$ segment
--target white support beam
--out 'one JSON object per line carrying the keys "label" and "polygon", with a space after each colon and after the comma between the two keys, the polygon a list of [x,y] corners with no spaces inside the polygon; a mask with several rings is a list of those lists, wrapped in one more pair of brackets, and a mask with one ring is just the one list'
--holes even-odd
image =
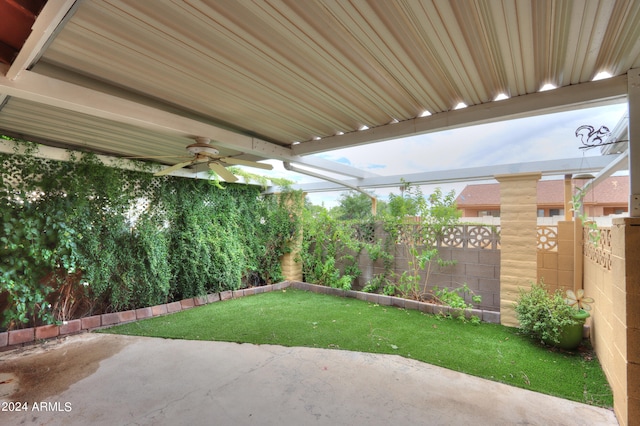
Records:
{"label": "white support beam", "polygon": [[626,170],[628,169],[628,150],[626,152],[619,154],[615,160],[611,163],[598,172],[597,176],[582,187],[582,189],[586,192],[589,188],[598,186],[601,183],[616,172]]}
{"label": "white support beam", "polygon": [[288,149],[279,146],[270,144],[224,129],[114,96],[28,71],[24,71],[14,80],[10,80],[5,77],[0,77],[0,91],[11,96],[50,106],[73,111],[117,122],[124,123],[167,134],[191,138],[199,136],[208,137],[220,145],[230,147],[258,155],[269,150],[274,155],[289,155]]}
{"label": "white support beam", "polygon": [[[84,154],[78,151],[72,152],[68,150],[44,145],[37,145],[37,150],[30,154],[37,158],[67,162],[72,161],[72,158],[78,158]],[[125,170],[140,171],[140,163],[136,161],[104,155],[96,155],[96,157],[104,166]],[[185,168],[177,170],[167,174],[166,176],[171,176],[198,179],[209,179],[208,168],[195,166],[194,168]],[[18,144],[7,140],[0,140],[0,153],[16,155],[25,155],[25,149]],[[238,176],[238,183],[250,185],[259,185],[246,180],[243,176]],[[158,167],[151,167],[150,174],[161,170],[167,166],[158,164]]]}
{"label": "white support beam", "polygon": [[56,0],[47,2],[38,16],[32,27],[32,31],[22,47],[20,51],[5,75],[8,79],[13,80],[22,72],[30,67],[35,59],[40,55],[41,51],[60,24],[76,2],[76,0]]}
{"label": "white support beam", "polygon": [[640,217],[640,69],[633,69],[628,72],[628,100],[629,122],[628,132],[629,146],[629,175],[630,188],[629,211],[630,217]]}
{"label": "white support beam", "polygon": [[293,147],[293,154],[304,155],[365,144],[475,125],[565,111],[571,109],[583,108],[624,102],[627,92],[627,76],[623,75],[608,79],[562,87],[554,90],[519,96],[504,100],[491,102],[427,116],[335,136],[326,137],[316,141],[304,142]]}
{"label": "white support beam", "polygon": [[292,162],[328,172],[344,175],[361,179],[364,178],[371,178],[381,175],[362,170],[336,162],[328,160],[315,156],[307,156],[303,157],[297,156],[298,157],[291,157],[299,159],[289,161]]}
{"label": "white support beam", "polygon": [[348,188],[365,194],[369,196],[370,195],[358,187],[344,182],[340,180],[311,171],[299,168],[293,166],[289,163],[285,162],[284,161],[283,166],[286,170],[294,172],[321,179],[324,181],[332,182],[332,183],[340,185],[342,187]]}
{"label": "white support beam", "polygon": [[570,174],[582,172],[596,173],[617,160],[619,155],[600,156],[553,160],[524,163],[435,171],[392,176],[383,176],[358,180],[346,180],[340,184],[329,182],[317,182],[292,186],[294,190],[299,189],[305,192],[320,192],[341,191],[346,186],[354,186],[361,189],[368,188],[379,188],[399,186],[404,182],[408,182],[414,185],[439,184],[471,181],[488,180],[494,179],[495,174],[535,173],[539,172],[546,176]]}
{"label": "white support beam", "polygon": [[30,71],[23,71],[13,81],[5,76],[0,76],[0,93],[11,96],[54,107],[73,111],[113,121],[132,125],[170,135],[193,138],[200,136],[210,138],[215,145],[240,151],[267,159],[272,159],[305,165],[330,172],[358,178],[372,176],[372,174],[349,166],[315,157],[303,157],[293,154],[291,149],[249,136],[238,133],[206,123],[97,91],[59,80]]}
{"label": "white support beam", "polygon": [[[84,153],[78,151],[74,152],[65,149],[38,144],[35,152],[31,153],[34,157],[39,158],[57,161],[63,161],[67,162],[71,160],[73,156],[80,156]],[[139,171],[138,163],[133,160],[128,160],[116,157],[101,155],[97,155],[98,160],[103,164],[109,167],[119,168],[125,170],[132,170]],[[16,155],[25,155],[25,149],[20,145],[8,140],[0,140],[0,153]],[[182,169],[170,174],[174,176],[191,177],[197,177],[193,171],[188,169]],[[152,172],[158,171],[167,166],[158,165],[157,169],[153,169]]]}

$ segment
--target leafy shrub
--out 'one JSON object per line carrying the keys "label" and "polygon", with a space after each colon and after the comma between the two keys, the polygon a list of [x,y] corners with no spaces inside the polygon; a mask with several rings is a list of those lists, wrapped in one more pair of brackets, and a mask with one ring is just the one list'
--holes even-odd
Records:
{"label": "leafy shrub", "polygon": [[0,155],[0,289],[8,299],[7,307],[0,315],[1,327],[10,329],[70,319],[73,314],[88,314],[137,308],[225,289],[235,289],[247,282],[271,282],[282,279],[279,260],[297,234],[300,223],[290,210],[290,200],[302,198],[286,189],[281,196],[261,196],[259,187],[233,184],[213,185],[207,181],[169,177],[154,177],[144,164],[128,162],[128,166],[138,167],[137,171],[104,166],[95,155],[71,156],[71,161],[65,162],[39,159],[34,156],[37,146],[20,141],[19,145],[26,155]]}
{"label": "leafy shrub", "polygon": [[389,281],[384,274],[377,274],[373,276],[363,288],[362,292],[375,293],[384,288],[391,283]]}
{"label": "leafy shrub", "polygon": [[464,309],[473,308],[472,304],[466,302],[465,295],[470,295],[473,303],[481,303],[482,297],[473,293],[466,283],[463,286],[452,290],[445,287],[442,288],[434,287],[432,293],[438,302],[453,308],[460,309]]}
{"label": "leafy shrub", "polygon": [[[360,274],[354,254],[359,254],[365,245],[356,238],[356,229],[351,222],[341,221],[332,216],[325,210],[315,212],[305,209],[303,216],[303,242],[301,254],[303,263],[303,270],[305,281],[321,285],[346,289],[350,289],[353,281]],[[344,263],[343,270],[338,269],[337,263]]]}
{"label": "leafy shrub", "polygon": [[[467,302],[464,296],[470,296],[473,303],[481,303],[482,299],[481,295],[476,295],[465,282],[463,286],[454,289],[434,287],[431,293],[431,295],[437,302],[455,309],[459,311],[457,318],[464,321],[466,318],[464,311],[473,308],[473,304]],[[470,318],[472,323],[476,324],[480,322],[480,318],[476,315],[472,315]]]}
{"label": "leafy shrub", "polygon": [[529,291],[520,290],[519,298],[515,307],[517,318],[520,324],[519,328],[522,332],[535,338],[544,341],[558,343],[561,334],[564,327],[578,323],[574,318],[574,311],[566,302],[562,293],[559,289],[551,295],[542,281],[538,284],[534,283]]}

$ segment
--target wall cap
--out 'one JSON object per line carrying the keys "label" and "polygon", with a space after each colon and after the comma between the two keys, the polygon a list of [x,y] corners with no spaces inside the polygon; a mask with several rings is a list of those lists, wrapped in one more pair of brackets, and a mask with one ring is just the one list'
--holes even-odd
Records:
{"label": "wall cap", "polygon": [[534,180],[538,180],[542,177],[542,173],[538,172],[534,173],[529,173],[507,174],[502,174],[494,175],[494,178],[500,182],[513,181]]}

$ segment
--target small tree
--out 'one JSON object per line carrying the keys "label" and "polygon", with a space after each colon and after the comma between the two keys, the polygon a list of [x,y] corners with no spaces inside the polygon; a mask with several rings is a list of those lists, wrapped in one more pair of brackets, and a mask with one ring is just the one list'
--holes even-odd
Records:
{"label": "small tree", "polygon": [[[348,221],[353,220],[364,220],[368,218],[372,215],[372,197],[375,197],[374,192],[369,195],[353,191],[349,191],[341,194],[339,201],[339,205],[331,209],[331,215],[340,220]],[[378,214],[382,214],[386,209],[386,204],[382,201],[378,200],[376,209]]]}
{"label": "small tree", "polygon": [[457,223],[461,213],[455,204],[455,194],[453,190],[445,195],[438,187],[429,197],[425,197],[420,187],[414,187],[407,183],[403,187],[403,194],[400,196],[390,195],[390,213],[385,222],[385,227],[387,231],[399,244],[407,261],[407,269],[398,277],[397,282],[387,286],[385,290],[386,294],[399,294],[403,297],[408,297],[419,300],[423,298],[431,274],[435,265],[446,266],[455,263],[442,259],[436,246],[438,239],[443,235],[445,230]]}

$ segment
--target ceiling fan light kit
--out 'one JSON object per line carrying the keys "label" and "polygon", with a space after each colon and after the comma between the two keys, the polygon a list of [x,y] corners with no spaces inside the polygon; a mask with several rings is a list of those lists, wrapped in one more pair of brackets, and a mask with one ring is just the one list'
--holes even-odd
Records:
{"label": "ceiling fan light kit", "polygon": [[193,155],[203,154],[205,155],[216,156],[220,153],[217,149],[207,144],[196,143],[190,145],[186,148],[189,153]]}

